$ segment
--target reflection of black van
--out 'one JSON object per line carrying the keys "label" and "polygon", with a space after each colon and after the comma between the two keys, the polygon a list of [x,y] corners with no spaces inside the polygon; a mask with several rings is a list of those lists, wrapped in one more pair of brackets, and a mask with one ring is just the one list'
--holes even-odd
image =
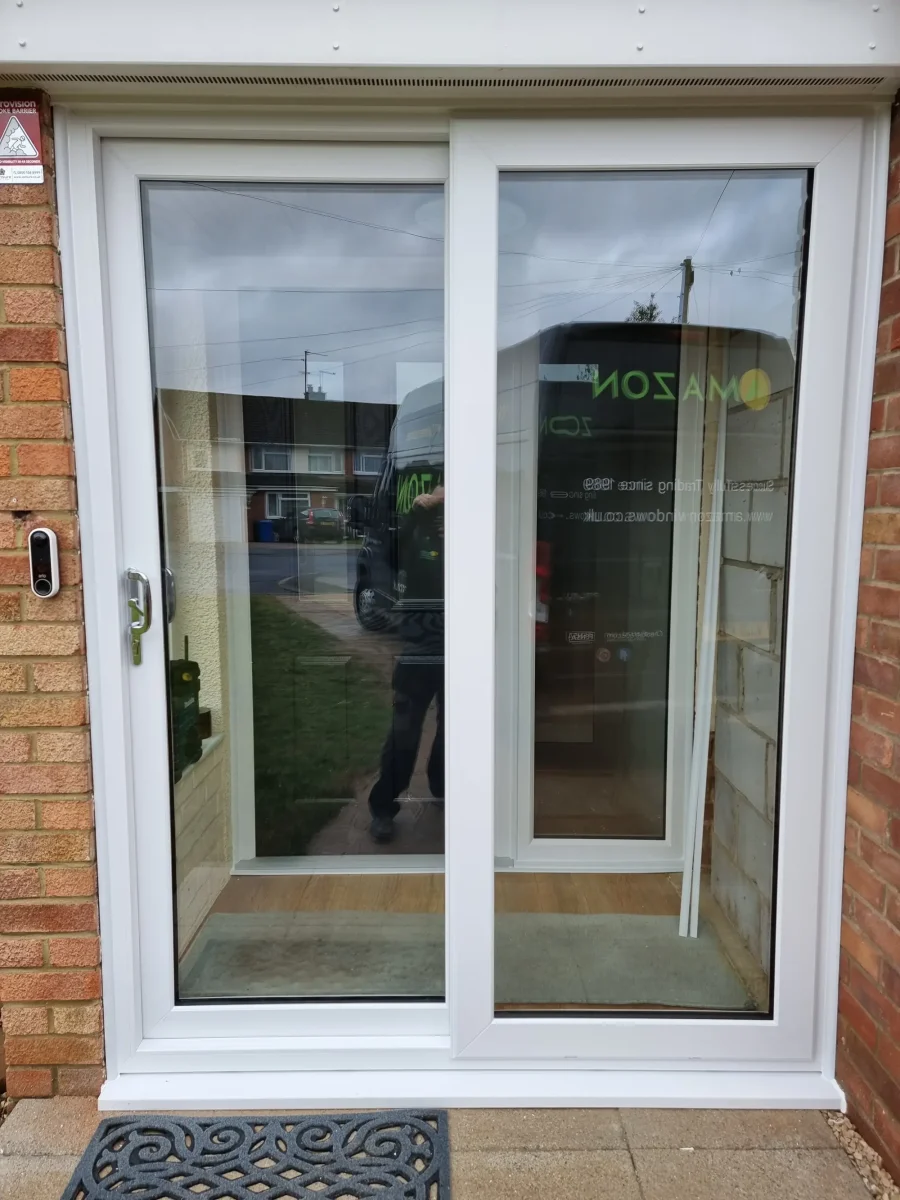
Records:
{"label": "reflection of black van", "polygon": [[[785,340],[750,330],[657,324],[584,322],[545,329],[537,338],[500,352],[501,375],[517,379],[538,370],[535,636],[541,658],[554,658],[553,674],[565,679],[564,659],[580,679],[583,660],[592,665],[584,676],[585,712],[597,701],[596,664],[608,655],[616,664],[602,670],[604,682],[635,675],[635,663],[652,660],[663,696],[668,657],[669,586],[677,410],[703,383],[705,404],[724,394],[729,404],[762,411],[771,396],[782,394],[793,386],[794,358]],[[397,412],[386,459],[372,498],[354,497],[350,523],[365,533],[356,568],[355,607],[358,620],[366,629],[384,629],[391,613],[417,602],[407,591],[401,528],[418,494],[432,491],[443,479],[443,384],[437,380],[408,394]],[[635,615],[636,591],[649,596],[645,625],[659,636],[639,644],[604,643]],[[624,508],[667,512],[662,525],[626,523]],[[611,485],[639,469],[646,492],[623,492]],[[610,694],[608,711],[622,707]]]}
{"label": "reflection of black van", "polygon": [[372,497],[355,497],[351,507],[351,525],[364,530],[364,539],[358,555],[354,602],[357,619],[365,629],[380,630],[390,626],[390,615],[406,608],[442,608],[442,597],[419,593],[438,590],[410,583],[410,565],[407,559],[413,544],[418,557],[438,555],[431,527],[443,514],[433,514],[418,521],[412,537],[401,538],[400,533],[414,521],[413,506],[417,496],[432,492],[443,480],[444,445],[443,440],[443,384],[440,379],[409,392],[400,406],[392,429],[389,448]]}

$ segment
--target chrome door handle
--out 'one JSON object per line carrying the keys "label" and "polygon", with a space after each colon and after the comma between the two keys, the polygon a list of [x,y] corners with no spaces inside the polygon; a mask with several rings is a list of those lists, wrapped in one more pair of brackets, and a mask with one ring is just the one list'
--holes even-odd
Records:
{"label": "chrome door handle", "polygon": [[175,576],[173,570],[169,567],[163,567],[163,591],[165,615],[166,620],[169,624],[174,620],[177,602],[177,594]]}
{"label": "chrome door handle", "polygon": [[128,594],[127,601],[130,619],[128,626],[133,666],[141,665],[142,661],[141,637],[150,629],[152,621],[152,600],[149,580],[143,572],[129,567],[125,573]]}

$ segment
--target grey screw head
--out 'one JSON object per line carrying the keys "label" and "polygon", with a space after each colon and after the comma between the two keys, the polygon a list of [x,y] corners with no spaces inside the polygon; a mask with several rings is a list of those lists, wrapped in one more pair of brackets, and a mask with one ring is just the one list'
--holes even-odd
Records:
{"label": "grey screw head", "polygon": [[636,47],[637,51],[642,51],[644,47],[642,43],[638,43]]}
{"label": "grey screw head", "polygon": [[333,42],[333,48],[336,52],[339,48],[339,43],[335,42],[334,44]]}

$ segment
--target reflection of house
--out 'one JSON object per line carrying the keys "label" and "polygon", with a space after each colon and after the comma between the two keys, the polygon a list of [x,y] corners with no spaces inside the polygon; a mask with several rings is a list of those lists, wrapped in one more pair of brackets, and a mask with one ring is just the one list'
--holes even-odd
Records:
{"label": "reflection of house", "polygon": [[311,391],[309,398],[244,397],[243,408],[249,531],[250,540],[256,539],[256,522],[265,519],[277,520],[307,507],[331,507],[346,511],[349,496],[371,493],[382,465],[396,411],[396,405],[328,401],[322,392]]}

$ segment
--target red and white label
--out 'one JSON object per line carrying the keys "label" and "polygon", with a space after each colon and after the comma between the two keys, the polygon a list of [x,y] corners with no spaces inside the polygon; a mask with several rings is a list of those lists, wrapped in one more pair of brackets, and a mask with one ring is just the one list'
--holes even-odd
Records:
{"label": "red and white label", "polygon": [[34,101],[0,101],[0,183],[29,184],[42,183],[44,178],[41,151],[40,122],[37,105]]}

